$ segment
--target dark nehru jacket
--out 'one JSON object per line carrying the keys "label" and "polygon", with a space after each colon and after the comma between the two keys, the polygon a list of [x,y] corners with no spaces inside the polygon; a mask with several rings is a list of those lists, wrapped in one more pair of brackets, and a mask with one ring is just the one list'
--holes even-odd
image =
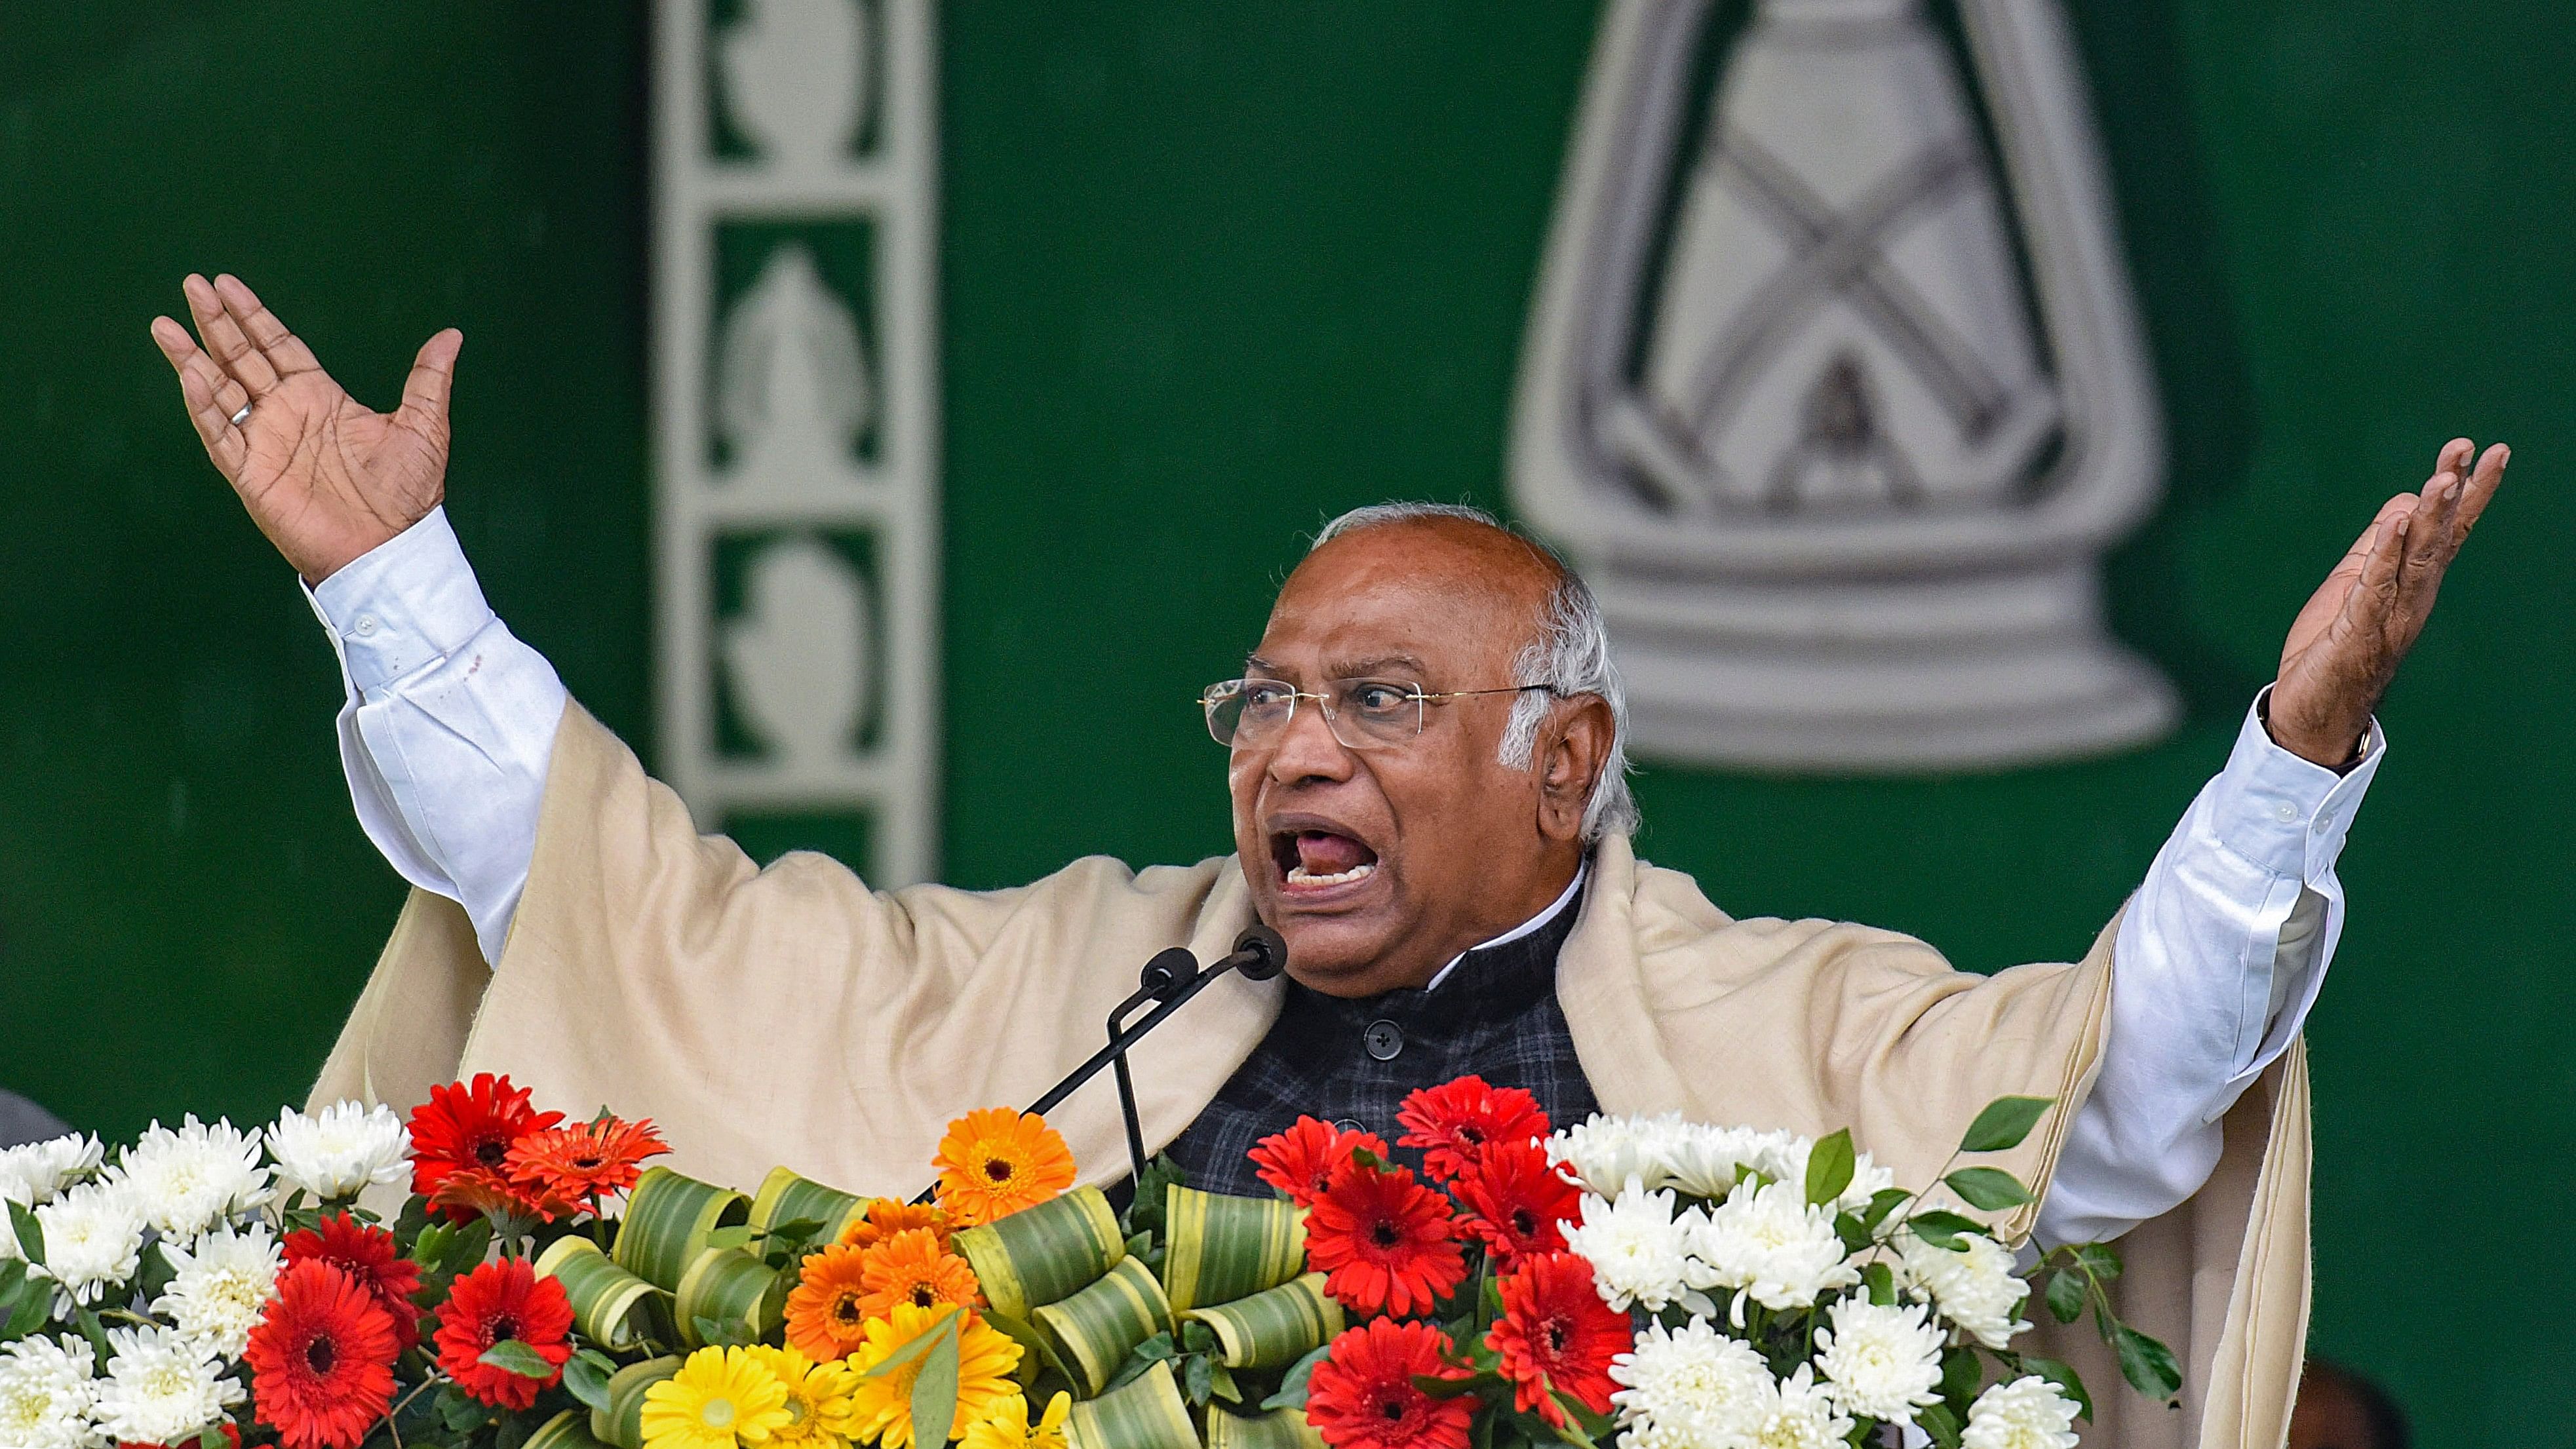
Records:
{"label": "dark nehru jacket", "polygon": [[[1534,932],[1468,953],[1429,990],[1401,990],[1365,999],[1336,998],[1289,981],[1280,1017],[1207,1108],[1166,1150],[1190,1185],[1211,1191],[1267,1197],[1246,1154],[1261,1138],[1287,1129],[1301,1114],[1375,1132],[1392,1145],[1401,1133],[1395,1115],[1406,1094],[1469,1074],[1532,1093],[1555,1125],[1579,1121],[1597,1109],[1555,991],[1556,961],[1580,914],[1583,893],[1579,890]],[[1419,1153],[1398,1150],[1398,1158],[1418,1166]]]}

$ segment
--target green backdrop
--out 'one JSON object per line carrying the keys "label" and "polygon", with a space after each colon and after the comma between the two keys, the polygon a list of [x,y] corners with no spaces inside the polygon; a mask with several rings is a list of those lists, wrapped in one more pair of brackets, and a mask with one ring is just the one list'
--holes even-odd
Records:
{"label": "green backdrop", "polygon": [[[2576,639],[2555,559],[2576,510],[2559,479],[2576,267],[2559,233],[2576,183],[2576,29],[2538,2],[2081,0],[2076,10],[2173,423],[2169,503],[2113,561],[2116,623],[2187,689],[2191,723],[2157,749],[2066,769],[1891,783],[1801,782],[1652,770],[1639,781],[1652,857],[1691,870],[1736,913],[1836,914],[1921,933],[1975,968],[2080,951],[2212,769],[2299,602],[2388,490],[2413,484],[2449,434],[2514,440],[2521,462],[2384,715],[2394,746],[2345,857],[2352,925],[2311,1032],[2318,1084],[2318,1347],[2384,1375],[2416,1411],[2427,1445],[2576,1443],[2562,1393],[2576,1271],[2555,1244],[2576,1061],[2564,1048]],[[339,685],[298,590],[201,458],[144,328],[190,267],[242,271],[362,397],[390,403],[413,346],[443,323],[465,328],[452,511],[498,609],[649,757],[642,7],[132,0],[84,7],[10,6],[0,34],[0,1079],[107,1133],[191,1109],[257,1117],[302,1091],[400,896],[349,817],[330,727]],[[1025,881],[1082,852],[1176,861],[1225,848],[1221,763],[1188,702],[1254,638],[1271,588],[1324,514],[1394,494],[1499,502],[1505,411],[1536,256],[1594,15],[1575,4],[1022,5],[976,0],[944,13],[947,870],[963,886]]]}

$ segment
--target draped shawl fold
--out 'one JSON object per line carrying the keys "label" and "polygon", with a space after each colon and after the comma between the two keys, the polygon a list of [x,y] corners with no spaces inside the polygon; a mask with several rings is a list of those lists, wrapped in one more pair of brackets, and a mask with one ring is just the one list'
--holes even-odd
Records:
{"label": "draped shawl fold", "polygon": [[[431,1085],[478,1071],[507,1072],[545,1103],[580,1116],[603,1106],[662,1124],[680,1171],[747,1189],[777,1163],[852,1191],[908,1196],[923,1188],[944,1124],[971,1108],[1029,1102],[1102,1043],[1107,1012],[1134,988],[1138,964],[1176,942],[1212,960],[1254,916],[1234,858],[1132,872],[1108,858],[1086,858],[1031,886],[983,893],[927,885],[877,893],[828,858],[794,853],[760,871],[727,839],[698,835],[684,806],[605,728],[574,704],[559,726],[531,872],[500,962],[487,969],[461,907],[415,890],[315,1087],[315,1099],[417,1104]],[[1981,1106],[2007,1093],[2060,1099],[2028,1142],[1992,1160],[2044,1189],[2103,1041],[2116,921],[2079,963],[2018,966],[1987,978],[1957,971],[1922,941],[1847,923],[1728,918],[1683,874],[1641,863],[1616,835],[1601,843],[1580,919],[1560,958],[1558,991],[1582,1066],[1604,1109],[1823,1134],[1843,1126],[1903,1183],[1926,1187]],[[2200,1194],[2124,1239],[2123,1313],[2173,1346],[2187,1379],[2175,1410],[2136,1397],[2089,1329],[2044,1325],[2045,1351],[2077,1362],[2098,1403],[2087,1444],[2263,1449],[2282,1443],[2307,1326],[2309,1129],[2304,1054],[2294,1046],[2226,1118],[2224,1158]],[[1282,983],[1218,981],[1132,1054],[1148,1145],[1176,1138],[1251,1051],[1279,1011]],[[1122,1176],[1127,1156],[1112,1086],[1092,1082],[1052,1114],[1089,1182]]]}

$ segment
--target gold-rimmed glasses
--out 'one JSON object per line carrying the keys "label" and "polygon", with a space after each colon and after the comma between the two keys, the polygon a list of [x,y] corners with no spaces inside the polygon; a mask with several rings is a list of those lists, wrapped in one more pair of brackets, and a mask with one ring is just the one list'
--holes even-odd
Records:
{"label": "gold-rimmed glasses", "polygon": [[1356,750],[1387,748],[1406,744],[1422,732],[1429,704],[1482,695],[1518,694],[1531,690],[1553,690],[1553,686],[1537,684],[1432,693],[1411,682],[1381,679],[1342,679],[1328,682],[1321,693],[1301,691],[1291,682],[1261,676],[1222,681],[1207,688],[1200,699],[1212,738],[1230,748],[1263,748],[1284,737],[1300,701],[1314,701],[1332,734],[1345,747]]}

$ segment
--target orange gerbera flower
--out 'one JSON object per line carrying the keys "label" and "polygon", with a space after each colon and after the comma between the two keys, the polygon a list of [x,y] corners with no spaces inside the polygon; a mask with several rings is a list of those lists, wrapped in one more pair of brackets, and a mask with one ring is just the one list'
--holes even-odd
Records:
{"label": "orange gerbera flower", "polygon": [[972,1309],[980,1303],[980,1285],[967,1261],[943,1249],[934,1231],[924,1228],[904,1231],[862,1251],[863,1314],[868,1318],[891,1317],[895,1303],[908,1302],[925,1309],[954,1304]]}
{"label": "orange gerbera flower", "polygon": [[639,1177],[641,1160],[670,1151],[649,1118],[633,1124],[607,1116],[588,1123],[531,1132],[509,1146],[504,1167],[514,1186],[535,1196],[596,1207],[600,1196],[633,1188]]}
{"label": "orange gerbera flower", "polygon": [[864,1251],[847,1245],[833,1245],[804,1258],[799,1284],[789,1295],[785,1308],[787,1344],[817,1363],[836,1363],[865,1344],[864,1326],[869,1315],[865,1312]]}
{"label": "orange gerbera flower", "polygon": [[943,1251],[950,1246],[951,1229],[947,1213],[934,1204],[909,1204],[894,1199],[881,1197],[871,1200],[862,1217],[851,1222],[841,1233],[839,1242],[862,1248],[871,1247],[898,1234],[917,1229],[933,1230]]}
{"label": "orange gerbera flower", "polygon": [[982,1109],[951,1123],[934,1162],[941,1172],[937,1198],[953,1220],[965,1226],[980,1225],[1050,1199],[1074,1184],[1075,1166],[1068,1145],[1040,1116],[1003,1109]]}

